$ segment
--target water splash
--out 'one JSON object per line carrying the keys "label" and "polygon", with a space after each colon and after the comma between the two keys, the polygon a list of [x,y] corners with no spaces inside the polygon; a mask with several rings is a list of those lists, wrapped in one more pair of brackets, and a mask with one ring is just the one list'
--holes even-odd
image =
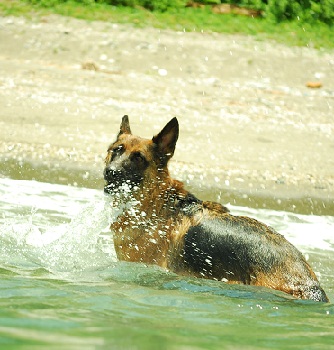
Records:
{"label": "water splash", "polygon": [[[20,266],[28,268],[42,267],[53,273],[65,272],[90,271],[100,269],[111,264],[116,261],[116,257],[112,240],[112,236],[108,228],[117,215],[106,196],[101,193],[89,204],[81,205],[81,209],[75,214],[69,222],[56,225],[52,223],[43,224],[43,217],[48,215],[48,211],[43,204],[47,203],[46,208],[51,203],[40,201],[41,207],[30,210],[30,214],[19,214],[9,218],[4,217],[0,226],[0,250],[1,258],[0,263],[9,266]],[[32,204],[47,192],[39,188],[40,193],[35,192],[35,198],[29,202]],[[66,213],[71,205],[63,200],[60,209]],[[66,185],[60,190],[69,189]],[[18,185],[24,185],[24,183],[18,181]],[[22,204],[22,210],[26,207]]]}

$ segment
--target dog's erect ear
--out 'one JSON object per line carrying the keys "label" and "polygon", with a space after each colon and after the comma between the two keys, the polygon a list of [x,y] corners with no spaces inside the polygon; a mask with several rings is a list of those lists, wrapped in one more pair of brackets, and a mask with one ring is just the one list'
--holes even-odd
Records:
{"label": "dog's erect ear", "polygon": [[122,119],[122,121],[120,127],[120,131],[118,135],[118,137],[123,134],[131,134],[130,124],[129,123],[129,119],[127,115],[124,115]]}
{"label": "dog's erect ear", "polygon": [[161,132],[152,138],[153,143],[157,145],[159,149],[167,158],[167,160],[171,158],[173,156],[175,148],[179,133],[179,126],[178,121],[176,117],[174,117],[162,130]]}

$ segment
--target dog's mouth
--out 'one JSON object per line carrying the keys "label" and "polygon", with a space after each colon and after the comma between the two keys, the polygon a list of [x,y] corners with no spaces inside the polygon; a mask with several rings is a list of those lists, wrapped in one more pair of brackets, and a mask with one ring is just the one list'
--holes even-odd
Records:
{"label": "dog's mouth", "polygon": [[114,192],[115,190],[115,188],[113,184],[111,183],[106,183],[106,185],[104,187],[104,192],[108,194],[110,194]]}
{"label": "dog's mouth", "polygon": [[130,176],[126,171],[122,170],[116,170],[108,168],[104,168],[104,179],[106,183],[104,187],[104,192],[108,194],[113,194],[120,191],[123,192],[127,192],[131,191],[137,187],[143,178],[133,173]]}
{"label": "dog's mouth", "polygon": [[107,168],[104,169],[104,179],[106,182],[104,189],[105,194],[106,193],[110,193],[114,192],[121,186],[123,181],[122,180],[121,172],[117,171],[114,170],[107,167]]}
{"label": "dog's mouth", "polygon": [[114,196],[123,198],[125,196],[127,199],[129,195],[131,196],[138,188],[138,186],[129,181],[125,181],[121,183],[107,183],[104,187],[104,193]]}
{"label": "dog's mouth", "polygon": [[112,182],[106,181],[106,183],[104,187],[104,192],[107,194],[116,194],[123,191],[121,190],[124,188],[128,188],[127,192],[130,190],[131,186],[129,183],[128,185],[126,181],[123,182],[115,181]]}

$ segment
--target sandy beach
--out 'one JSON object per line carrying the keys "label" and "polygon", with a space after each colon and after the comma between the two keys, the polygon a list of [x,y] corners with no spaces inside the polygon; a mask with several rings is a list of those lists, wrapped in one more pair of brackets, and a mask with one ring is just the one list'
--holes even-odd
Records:
{"label": "sandy beach", "polygon": [[[210,33],[187,33],[135,28],[131,26],[99,22],[88,22],[58,16],[30,19],[11,17],[0,18],[0,152],[2,176],[40,179],[24,169],[41,169],[45,175],[44,180],[57,170],[60,176],[51,175],[50,181],[61,182],[67,171],[80,178],[79,185],[95,187],[103,186],[102,173],[105,151],[117,134],[122,115],[129,114],[133,132],[144,137],[151,137],[176,115],[180,124],[180,135],[171,169],[172,175],[184,181],[191,187],[218,187],[222,197],[228,198],[230,192],[237,193],[240,198],[263,196],[279,201],[299,199],[315,201],[326,208],[325,214],[334,214],[334,122],[333,118],[334,98],[334,53],[305,48],[287,47],[270,42],[257,41],[251,37]],[[321,88],[306,87],[308,83],[321,83]]]}

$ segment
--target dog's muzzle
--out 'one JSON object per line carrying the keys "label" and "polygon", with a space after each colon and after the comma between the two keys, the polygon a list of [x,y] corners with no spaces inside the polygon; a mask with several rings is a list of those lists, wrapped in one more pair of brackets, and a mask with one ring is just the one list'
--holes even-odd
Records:
{"label": "dog's muzzle", "polygon": [[121,167],[119,168],[112,164],[105,167],[104,172],[104,179],[107,183],[103,190],[107,193],[111,193],[117,191],[120,187],[125,186],[132,188],[135,186],[138,186],[142,179],[142,175],[136,172],[136,169]]}
{"label": "dog's muzzle", "polygon": [[113,181],[113,177],[114,178],[116,174],[116,170],[113,169],[109,167],[106,167],[104,170],[104,180],[108,182],[108,183]]}
{"label": "dog's muzzle", "polygon": [[[116,186],[117,188],[117,183],[119,183],[121,175],[119,171],[116,170],[109,166],[107,166],[104,170],[103,176],[104,174],[104,179],[106,182],[106,186],[104,187],[104,191],[107,193],[111,192]],[[118,178],[118,182],[117,180]]]}
{"label": "dog's muzzle", "polygon": [[111,166],[107,166],[104,170],[104,179],[106,182],[106,184],[104,188],[104,192],[107,193],[112,193],[119,190],[119,188],[123,186],[124,185],[131,185],[132,183],[131,179],[128,179],[128,175],[125,169],[115,169],[115,168]]}

